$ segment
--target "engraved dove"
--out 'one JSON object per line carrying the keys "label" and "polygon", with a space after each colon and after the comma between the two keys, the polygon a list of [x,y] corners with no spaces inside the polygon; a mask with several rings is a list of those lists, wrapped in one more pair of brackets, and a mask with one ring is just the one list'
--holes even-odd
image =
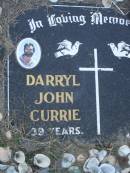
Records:
{"label": "engraved dove", "polygon": [[108,46],[110,46],[111,49],[114,55],[115,56],[120,59],[124,57],[129,58],[130,58],[130,45],[126,43],[123,41],[122,41],[118,43],[117,46],[113,43],[109,43]]}
{"label": "engraved dove", "polygon": [[73,57],[79,52],[79,48],[81,44],[84,44],[79,42],[80,41],[76,41],[73,45],[71,41],[67,40],[63,40],[63,41],[58,43],[59,47],[58,45],[57,52],[54,54],[56,58],[62,57],[68,55],[71,57]]}

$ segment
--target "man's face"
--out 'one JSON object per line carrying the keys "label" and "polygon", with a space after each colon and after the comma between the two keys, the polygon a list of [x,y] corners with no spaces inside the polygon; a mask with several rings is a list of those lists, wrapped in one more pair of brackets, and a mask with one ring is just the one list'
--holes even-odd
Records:
{"label": "man's face", "polygon": [[24,49],[24,54],[27,56],[31,57],[33,54],[34,53],[33,46],[29,45],[31,46],[26,46],[25,51]]}
{"label": "man's face", "polygon": [[23,60],[21,60],[25,63],[23,64],[27,64],[26,65],[30,63],[31,59],[31,56],[24,55],[23,58]]}
{"label": "man's face", "polygon": [[24,54],[23,55],[22,60],[24,63],[25,64],[29,64],[31,60],[31,58],[34,52],[33,46],[31,45],[27,45],[24,50]]}

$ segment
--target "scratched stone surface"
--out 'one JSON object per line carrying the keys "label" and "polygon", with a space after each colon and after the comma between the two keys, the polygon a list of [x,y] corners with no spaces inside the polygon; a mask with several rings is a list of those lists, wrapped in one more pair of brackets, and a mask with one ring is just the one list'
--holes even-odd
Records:
{"label": "scratched stone surface", "polygon": [[15,23],[10,25],[10,36],[13,42],[16,46],[16,51],[12,53],[7,62],[8,80],[7,90],[8,108],[10,115],[10,119],[15,121],[16,125],[19,129],[24,128],[27,135],[31,137],[38,137],[42,138],[48,135],[50,129],[58,136],[71,136],[92,138],[98,134],[111,136],[110,135],[118,133],[119,129],[129,128],[130,118],[130,44],[130,40],[128,36],[130,33],[130,21],[126,18],[110,9],[101,8],[68,6],[52,6],[48,8],[44,7],[36,9],[29,10],[17,17]]}

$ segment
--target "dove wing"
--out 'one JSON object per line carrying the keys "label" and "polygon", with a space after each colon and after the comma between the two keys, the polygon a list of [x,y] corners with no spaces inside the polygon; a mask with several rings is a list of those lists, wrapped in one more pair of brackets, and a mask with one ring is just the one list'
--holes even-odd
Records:
{"label": "dove wing", "polygon": [[72,46],[72,43],[71,42],[67,40],[62,40],[64,41],[57,43],[59,44],[59,48],[58,46],[57,50],[65,48],[66,49],[70,50]]}
{"label": "dove wing", "polygon": [[61,44],[60,44],[57,49],[58,50],[63,49],[65,47]]}
{"label": "dove wing", "polygon": [[124,49],[128,51],[130,51],[130,45],[126,43],[124,45]]}
{"label": "dove wing", "polygon": [[127,50],[125,51],[130,51],[130,45],[124,42],[125,41],[120,41],[122,42],[118,43],[118,50],[120,51],[122,51]]}

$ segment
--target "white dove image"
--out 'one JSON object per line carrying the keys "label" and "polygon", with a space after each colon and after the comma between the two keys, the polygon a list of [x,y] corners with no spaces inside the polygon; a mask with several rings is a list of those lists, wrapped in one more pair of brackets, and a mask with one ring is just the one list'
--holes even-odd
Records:
{"label": "white dove image", "polygon": [[72,42],[67,40],[63,40],[62,42],[58,43],[59,47],[57,48],[57,52],[54,54],[56,58],[57,58],[68,55],[72,57],[76,55],[78,53],[79,49],[79,48],[82,43],[81,43],[78,41],[76,41],[72,46]]}
{"label": "white dove image", "polygon": [[118,43],[117,46],[113,43],[108,44],[108,47],[109,45],[113,53],[117,58],[121,59],[123,57],[130,58],[130,45],[126,43],[123,41],[122,41]]}

